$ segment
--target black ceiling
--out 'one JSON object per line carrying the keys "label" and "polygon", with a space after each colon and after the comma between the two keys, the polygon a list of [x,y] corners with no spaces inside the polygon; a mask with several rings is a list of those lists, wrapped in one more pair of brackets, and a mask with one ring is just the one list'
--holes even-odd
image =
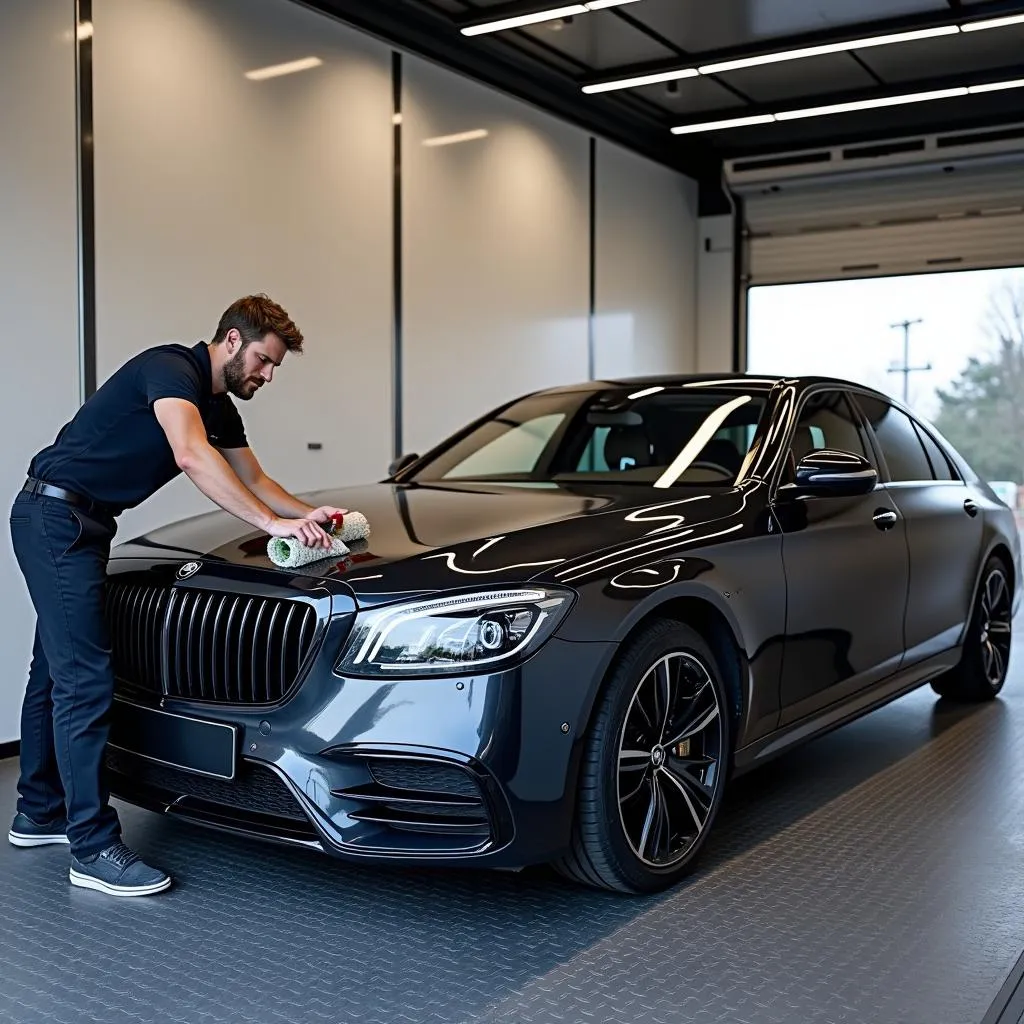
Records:
{"label": "black ceiling", "polygon": [[583,95],[582,84],[770,51],[1024,12],[1024,0],[642,0],[556,22],[467,38],[458,26],[483,14],[514,12],[532,0],[305,0],[396,44],[512,92],[578,124],[696,176],[715,178],[721,158],[831,143],[871,140],[912,132],[979,127],[1024,120],[1024,89],[694,135],[673,136],[672,125],[806,106],[991,81],[1024,78],[1024,25],[826,55],[602,94]]}

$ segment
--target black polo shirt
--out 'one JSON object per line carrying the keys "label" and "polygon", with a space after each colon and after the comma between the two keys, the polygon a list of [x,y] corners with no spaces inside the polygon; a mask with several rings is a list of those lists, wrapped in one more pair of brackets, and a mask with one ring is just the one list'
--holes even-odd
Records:
{"label": "black polo shirt", "polygon": [[204,341],[190,347],[171,343],[147,349],[124,363],[81,407],[72,420],[63,426],[54,443],[38,453],[31,461],[29,475],[78,493],[110,507],[114,515],[139,504],[179,473],[170,444],[151,406],[158,398],[171,397],[187,400],[197,405],[211,444],[221,449],[248,446],[242,420],[227,394],[213,395],[210,354]]}

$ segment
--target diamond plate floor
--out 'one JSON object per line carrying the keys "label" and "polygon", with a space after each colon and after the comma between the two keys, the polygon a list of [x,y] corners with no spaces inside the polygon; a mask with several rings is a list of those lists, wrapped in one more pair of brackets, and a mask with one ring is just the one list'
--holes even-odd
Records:
{"label": "diamond plate floor", "polygon": [[[0,850],[0,1020],[17,1024],[222,1024],[333,1022],[440,1024],[679,1024],[685,1022],[836,1024],[980,1024],[1024,947],[1024,669],[1019,658],[1002,700],[977,710],[947,707],[926,689],[828,736],[735,783],[697,875],[672,893],[636,900],[574,888],[539,869],[519,874],[359,869],[316,855],[230,838],[121,806],[127,840],[178,879],[172,892],[152,899],[118,900],[68,886],[66,849]],[[0,814],[5,826],[14,804],[15,762],[0,763]]]}

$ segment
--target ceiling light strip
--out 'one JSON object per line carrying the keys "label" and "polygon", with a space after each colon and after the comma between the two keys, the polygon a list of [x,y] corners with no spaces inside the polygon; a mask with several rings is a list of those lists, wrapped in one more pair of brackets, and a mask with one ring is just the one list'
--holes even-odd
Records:
{"label": "ceiling light strip", "polygon": [[859,49],[878,47],[957,34],[960,30],[955,24],[939,27],[849,40],[741,58],[703,65],[698,68],[700,74],[709,75],[792,60],[802,59]]}
{"label": "ceiling light strip", "polygon": [[914,93],[769,113],[731,118],[673,127],[670,132],[677,135],[690,134],[813,117],[822,116],[952,98],[961,97],[1024,87],[1024,78],[999,82]]}
{"label": "ceiling light strip", "polygon": [[905,43],[985,30],[1024,25],[1024,13],[966,23],[961,25],[953,24],[859,38],[737,58],[700,65],[683,67],[646,75],[640,75],[598,83],[584,85],[581,90],[588,95],[638,87],[694,77],[698,75],[713,75],[760,66],[850,51]]}
{"label": "ceiling light strip", "polygon": [[576,3],[462,27],[462,35],[471,36],[525,27],[545,22],[588,13],[639,1],[637,0],[587,0],[587,2]]}
{"label": "ceiling light strip", "polygon": [[970,22],[961,26],[961,30],[966,33],[972,32],[1006,27],[1024,24],[1024,14],[1019,14],[1000,17],[974,22]]}
{"label": "ceiling light strip", "polygon": [[698,77],[699,73],[696,68],[686,68],[664,72],[650,74],[608,83],[600,83],[583,87],[582,91],[587,94],[594,94],[616,90],[660,83],[689,78]]}

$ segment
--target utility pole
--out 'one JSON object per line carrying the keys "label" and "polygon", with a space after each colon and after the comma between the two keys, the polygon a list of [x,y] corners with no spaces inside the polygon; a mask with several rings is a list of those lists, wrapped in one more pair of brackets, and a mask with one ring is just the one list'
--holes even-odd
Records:
{"label": "utility pole", "polygon": [[888,372],[903,373],[903,403],[908,404],[909,386],[909,376],[911,372],[929,371],[933,366],[929,363],[923,366],[911,366],[909,362],[909,342],[910,326],[924,322],[921,318],[913,320],[906,320],[890,325],[891,329],[902,328],[903,332],[903,360],[902,365],[893,365]]}

